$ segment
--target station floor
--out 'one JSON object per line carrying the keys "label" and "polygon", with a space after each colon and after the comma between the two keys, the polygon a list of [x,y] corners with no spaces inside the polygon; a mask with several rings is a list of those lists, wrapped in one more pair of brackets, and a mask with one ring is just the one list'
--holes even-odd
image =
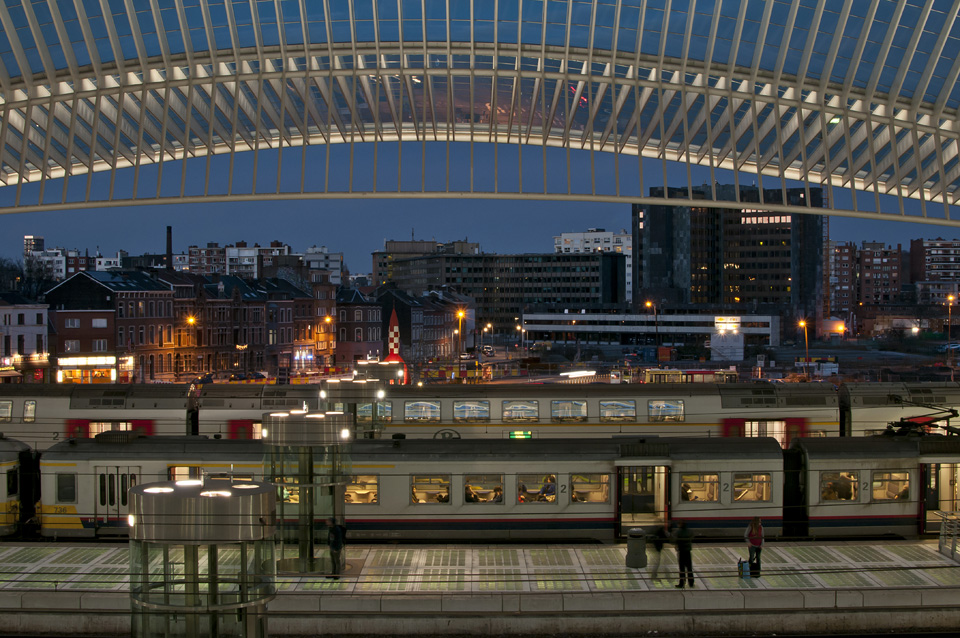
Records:
{"label": "station floor", "polygon": [[[676,555],[672,546],[663,550],[659,579],[652,579],[648,569],[634,569],[625,567],[626,545],[477,545],[399,545],[357,544],[347,546],[347,567],[339,580],[317,575],[278,575],[278,594],[317,592],[361,595],[366,594],[405,593],[604,592],[673,589],[676,583]],[[737,576],[737,560],[746,557],[746,548],[740,544],[696,544],[693,555],[697,590],[735,590],[750,589],[783,590],[835,588],[927,588],[960,586],[960,564],[938,553],[937,541],[912,541],[791,543],[768,541],[763,551],[763,572],[760,578],[742,579]],[[26,544],[0,543],[0,592],[28,591],[121,592],[127,591],[128,550],[126,544]]]}

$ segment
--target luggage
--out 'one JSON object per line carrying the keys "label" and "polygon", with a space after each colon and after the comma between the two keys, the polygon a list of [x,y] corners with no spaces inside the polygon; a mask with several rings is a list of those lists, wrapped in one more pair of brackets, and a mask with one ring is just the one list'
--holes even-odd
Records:
{"label": "luggage", "polygon": [[738,562],[738,576],[741,578],[747,579],[751,578],[751,570],[749,565],[747,561],[740,559]]}
{"label": "luggage", "polygon": [[749,569],[750,577],[755,578],[759,578],[760,576],[761,566],[760,561],[758,558],[757,560],[749,564]]}

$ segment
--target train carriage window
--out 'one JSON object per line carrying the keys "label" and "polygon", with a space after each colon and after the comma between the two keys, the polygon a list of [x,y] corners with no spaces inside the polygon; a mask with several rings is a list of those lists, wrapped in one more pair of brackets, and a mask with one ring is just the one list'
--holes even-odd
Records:
{"label": "train carriage window", "polygon": [[28,400],[24,402],[23,420],[26,424],[28,422],[30,423],[35,422],[36,414],[36,408],[37,402],[34,400]]}
{"label": "train carriage window", "polygon": [[77,474],[58,473],[56,476],[56,503],[76,503],[77,497]]}
{"label": "train carriage window", "polygon": [[111,506],[116,505],[116,477],[111,473],[108,477],[108,501]]}
{"label": "train carriage window", "polygon": [[772,501],[771,477],[770,473],[734,473],[734,490],[733,501]]}
{"label": "train carriage window", "polygon": [[503,475],[497,474],[492,475],[484,474],[478,475],[464,475],[464,503],[486,503],[490,504],[503,502]]}
{"label": "train carriage window", "polygon": [[431,401],[417,400],[415,401],[405,401],[404,406],[404,421],[440,422],[440,401]]}
{"label": "train carriage window", "polygon": [[516,422],[537,421],[539,418],[539,412],[538,401],[534,400],[504,400],[502,403],[502,421],[507,422]]}
{"label": "train carriage window", "polygon": [[636,401],[632,400],[602,400],[599,402],[600,414],[600,422],[635,421],[637,416],[636,405]]}
{"label": "train carriage window", "polygon": [[820,472],[820,481],[821,501],[833,501],[837,500],[848,501],[854,501],[858,500],[858,472]]}
{"label": "train carriage window", "polygon": [[6,476],[6,496],[16,496],[19,492],[19,472],[18,468],[14,468],[7,471]]}
{"label": "train carriage window", "polygon": [[106,505],[106,475],[102,473],[98,475],[98,492],[99,500],[98,498],[99,505],[104,506]]}
{"label": "train carriage window", "polygon": [[198,466],[170,466],[167,471],[168,479],[172,481],[197,480],[202,479],[202,469]]}
{"label": "train carriage window", "polygon": [[874,471],[872,477],[872,501],[884,501],[899,500],[908,501],[910,498],[910,478],[908,472]]}
{"label": "train carriage window", "polygon": [[413,504],[425,504],[450,503],[450,475],[446,474],[439,475],[413,475],[411,483],[411,499]]}
{"label": "train carriage window", "polygon": [[98,434],[111,431],[131,431],[131,422],[122,421],[120,422],[89,422],[89,437],[94,437]]}
{"label": "train carriage window", "polygon": [[344,499],[346,503],[361,504],[374,504],[378,503],[378,475],[355,475],[350,477],[350,481],[346,486]]}
{"label": "train carriage window", "polygon": [[680,422],[684,421],[684,400],[648,400],[648,421],[653,422]]}
{"label": "train carriage window", "polygon": [[587,406],[586,401],[580,400],[551,400],[551,420],[555,422],[582,422],[587,420]]}
{"label": "train carriage window", "polygon": [[[545,474],[517,474],[517,483],[518,503],[551,503],[556,501],[559,489],[556,474],[551,473]],[[562,491],[567,491],[565,484]]]}
{"label": "train carriage window", "polygon": [[570,478],[571,502],[578,503],[605,503],[609,502],[609,489],[610,479],[609,475],[603,474],[573,474]]}
{"label": "train carriage window", "polygon": [[489,422],[490,418],[490,402],[487,400],[458,400],[453,403],[454,422]]}
{"label": "train carriage window", "polygon": [[750,437],[770,437],[776,439],[782,447],[786,442],[786,422],[782,420],[774,420],[772,421],[745,421],[744,426],[744,435]]}
{"label": "train carriage window", "polygon": [[[359,403],[357,406],[357,423],[372,423],[373,403]],[[379,422],[392,422],[392,405],[388,402],[377,402],[377,417]]]}
{"label": "train carriage window", "polygon": [[12,400],[0,400],[0,422],[6,423],[11,422],[12,414]]}
{"label": "train carriage window", "polygon": [[719,493],[719,479],[717,474],[697,473],[699,474],[684,474],[680,475],[680,501],[717,502],[720,500]]}

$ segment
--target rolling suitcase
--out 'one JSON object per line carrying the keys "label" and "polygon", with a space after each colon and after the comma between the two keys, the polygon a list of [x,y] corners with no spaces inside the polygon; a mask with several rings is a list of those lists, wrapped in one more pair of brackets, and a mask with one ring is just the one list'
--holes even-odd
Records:
{"label": "rolling suitcase", "polygon": [[760,576],[761,566],[760,561],[759,559],[749,564],[749,574],[751,578],[759,578]]}
{"label": "rolling suitcase", "polygon": [[750,566],[747,561],[740,559],[738,562],[738,575],[740,578],[747,579],[751,578],[751,571]]}

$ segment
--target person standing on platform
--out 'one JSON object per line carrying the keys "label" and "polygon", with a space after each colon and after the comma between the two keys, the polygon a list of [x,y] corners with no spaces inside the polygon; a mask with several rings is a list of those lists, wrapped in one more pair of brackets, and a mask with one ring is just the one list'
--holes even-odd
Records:
{"label": "person standing on platform", "polygon": [[744,532],[744,538],[748,546],[748,560],[751,576],[755,578],[759,577],[760,571],[761,554],[764,541],[764,533],[760,517],[754,517]]}
{"label": "person standing on platform", "polygon": [[692,560],[692,554],[693,536],[692,532],[688,529],[685,521],[682,520],[677,522],[677,528],[674,534],[674,541],[676,545],[678,558],[679,577],[679,581],[675,588],[683,589],[685,585],[685,579],[691,588],[695,587]]}
{"label": "person standing on platform", "polygon": [[342,558],[342,554],[345,544],[345,526],[337,524],[333,518],[328,520],[328,536],[327,540],[332,564],[332,574],[327,577],[338,579],[341,571]]}
{"label": "person standing on platform", "polygon": [[664,545],[668,539],[668,536],[665,527],[661,525],[654,532],[651,536],[651,541],[654,551],[650,567],[650,575],[653,580],[658,580],[658,573],[662,557],[662,552]]}

